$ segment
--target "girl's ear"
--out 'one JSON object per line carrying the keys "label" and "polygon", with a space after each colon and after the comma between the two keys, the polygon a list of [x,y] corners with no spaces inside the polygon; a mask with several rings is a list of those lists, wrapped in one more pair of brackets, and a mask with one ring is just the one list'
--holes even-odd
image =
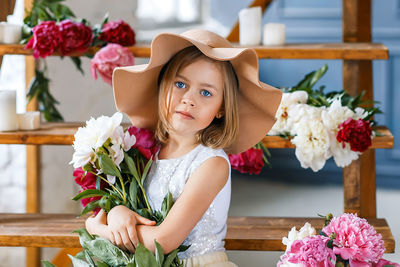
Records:
{"label": "girl's ear", "polygon": [[224,115],[224,112],[223,111],[219,111],[216,115],[216,118],[219,119]]}

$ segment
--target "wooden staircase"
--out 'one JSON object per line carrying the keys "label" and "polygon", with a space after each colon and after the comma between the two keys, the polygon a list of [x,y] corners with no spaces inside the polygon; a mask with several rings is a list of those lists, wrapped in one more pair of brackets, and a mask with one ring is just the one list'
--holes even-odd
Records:
{"label": "wooden staircase", "polygon": [[[27,256],[27,266],[39,266],[40,254],[36,248],[43,247],[80,248],[77,235],[72,233],[72,230],[83,227],[84,218],[78,218],[71,214],[41,214],[39,202],[40,197],[39,182],[39,157],[40,145],[71,145],[74,139],[73,135],[79,126],[83,126],[82,122],[68,122],[64,123],[43,123],[40,130],[30,131],[0,132],[0,144],[27,144],[27,204],[27,214],[0,214],[0,246],[15,246],[30,247]],[[389,57],[388,50],[384,45],[371,43],[370,33],[371,29],[370,20],[370,0],[343,0],[343,42],[327,44],[288,44],[270,47],[258,46],[254,47],[261,59],[338,59],[343,60],[343,87],[354,95],[358,93],[358,88],[367,89],[366,99],[373,99],[372,84],[372,70],[371,61],[376,59],[385,60]],[[378,128],[383,135],[373,139],[373,143],[370,149],[343,171],[345,212],[357,212],[358,215],[367,219],[384,238],[387,253],[394,253],[395,247],[394,239],[386,220],[376,218],[376,197],[375,164],[374,149],[393,148],[393,137],[389,130],[383,126]],[[315,227],[321,229],[324,220],[317,218],[236,217],[230,217],[228,221],[228,230],[226,238],[226,249],[234,250],[281,251],[285,249],[281,241],[283,236],[287,236],[288,231],[294,226],[298,228],[309,222]],[[27,61],[31,70],[26,74],[29,78],[32,74],[33,63],[31,50],[24,50],[22,45],[0,45],[0,56],[7,54],[27,55]],[[290,141],[277,136],[266,136],[263,141],[264,147],[275,148],[294,148]],[[150,57],[150,49],[149,44],[138,44],[128,48],[137,57]],[[232,42],[238,42],[238,32],[234,29],[228,39]],[[253,4],[265,7],[272,0],[255,0]],[[90,48],[88,53],[95,53],[99,48]],[[30,110],[35,109],[35,104],[31,105]],[[25,0],[27,4],[31,0]]]}

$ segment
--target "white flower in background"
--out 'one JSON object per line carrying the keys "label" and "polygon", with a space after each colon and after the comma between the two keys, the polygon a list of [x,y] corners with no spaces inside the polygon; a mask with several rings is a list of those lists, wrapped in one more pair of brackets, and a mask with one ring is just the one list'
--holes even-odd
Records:
{"label": "white flower in background", "polygon": [[296,147],[295,153],[303,168],[307,168],[309,167],[315,172],[323,168],[326,161],[331,155],[329,148],[330,142],[328,132],[318,115],[324,108],[314,108],[314,110],[310,109],[305,113],[309,116],[304,116],[299,122],[295,124],[293,131],[296,135],[291,141]]}
{"label": "white flower in background", "polygon": [[84,167],[88,162],[94,162],[97,158],[96,154],[96,150],[104,145],[104,144],[109,138],[113,144],[117,144],[121,145],[124,139],[124,134],[122,126],[120,125],[122,120],[122,114],[118,112],[111,117],[103,116],[96,119],[92,118],[86,122],[86,126],[79,128],[75,135],[75,140],[73,144],[74,150],[73,158],[70,164],[73,164],[74,168]]}
{"label": "white flower in background", "polygon": [[303,91],[296,91],[292,93],[283,93],[281,102],[279,106],[275,116],[277,120],[276,122],[268,133],[270,135],[278,135],[285,132],[290,132],[293,126],[293,122],[290,118],[289,114],[291,109],[298,104],[304,104],[307,102],[308,96],[307,92]]}
{"label": "white flower in background", "polygon": [[298,231],[297,232],[296,227],[294,227],[289,231],[288,236],[289,237],[284,237],[282,238],[282,242],[285,246],[286,244],[286,251],[288,251],[295,240],[301,240],[305,238],[306,237],[308,237],[316,235],[316,231],[315,228],[312,227],[310,223],[306,222],[302,228]]}
{"label": "white flower in background", "polygon": [[343,144],[338,142],[336,138],[337,134],[339,130],[339,125],[351,117],[357,119],[365,117],[368,114],[361,108],[356,108],[356,113],[354,112],[346,106],[342,106],[341,102],[341,98],[334,98],[331,104],[326,110],[322,111],[321,117],[324,124],[328,130],[330,142],[330,150],[333,156],[336,165],[342,168],[350,164],[353,160],[357,159],[361,153],[350,150],[350,145],[346,143],[343,148]]}

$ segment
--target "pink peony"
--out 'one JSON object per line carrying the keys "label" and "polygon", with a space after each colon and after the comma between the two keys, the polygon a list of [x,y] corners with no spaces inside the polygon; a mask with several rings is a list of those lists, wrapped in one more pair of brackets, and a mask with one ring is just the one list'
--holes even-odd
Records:
{"label": "pink peony", "polygon": [[378,263],[374,264],[371,264],[372,267],[384,267],[388,265],[390,266],[391,265],[395,267],[400,267],[400,264],[399,264],[392,262],[382,259],[380,259]]}
{"label": "pink peony", "polygon": [[75,23],[68,19],[60,22],[59,27],[61,34],[62,40],[60,48],[62,55],[66,55],[76,51],[81,52],[85,51],[91,43],[93,36],[91,28],[82,23]]}
{"label": "pink peony", "polygon": [[128,132],[136,137],[136,142],[133,147],[134,148],[138,149],[146,159],[150,159],[159,149],[159,145],[155,139],[154,137],[154,133],[152,131],[142,128],[137,128],[134,126],[132,126],[128,128]]}
{"label": "pink peony", "polygon": [[264,165],[263,156],[263,152],[261,149],[251,148],[246,151],[239,154],[230,154],[229,157],[230,162],[233,169],[240,171],[241,173],[258,174],[260,173],[262,168]]}
{"label": "pink peony", "polygon": [[129,49],[122,46],[118,44],[109,43],[108,45],[99,50],[91,61],[91,73],[95,80],[97,77],[97,70],[101,76],[106,83],[112,85],[112,75],[114,68],[122,66],[134,65],[134,58],[132,54]]}
{"label": "pink peony", "polygon": [[25,47],[25,49],[33,49],[33,55],[36,59],[40,57],[44,58],[50,55],[55,52],[58,48],[60,44],[61,40],[61,34],[59,28],[54,21],[44,21],[37,25],[33,29],[33,37],[29,41]]}
{"label": "pink peony", "polygon": [[330,221],[329,225],[323,228],[322,231],[329,236],[333,233],[336,233],[336,237],[334,241],[334,247],[333,249],[335,254],[339,254],[342,258],[349,261],[351,266],[371,266],[364,264],[373,263],[377,263],[381,258],[385,250],[384,243],[380,234],[378,234],[372,226],[364,219],[357,217],[357,215],[344,213],[342,216],[335,217]]}
{"label": "pink peony", "polygon": [[323,236],[317,235],[318,236],[307,237],[303,239],[299,240],[295,240],[292,244],[289,250],[281,257],[281,261],[278,262],[277,267],[285,265],[296,264],[309,267],[334,267],[336,258],[332,250],[326,246],[329,238]]}

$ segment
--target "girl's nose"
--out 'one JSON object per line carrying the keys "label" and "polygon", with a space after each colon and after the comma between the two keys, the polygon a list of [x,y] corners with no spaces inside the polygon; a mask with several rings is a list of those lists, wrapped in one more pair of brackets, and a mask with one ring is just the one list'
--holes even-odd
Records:
{"label": "girl's nose", "polygon": [[193,99],[192,98],[191,93],[192,92],[188,91],[183,95],[181,102],[182,101],[183,104],[192,106],[193,108],[195,105],[195,103]]}

